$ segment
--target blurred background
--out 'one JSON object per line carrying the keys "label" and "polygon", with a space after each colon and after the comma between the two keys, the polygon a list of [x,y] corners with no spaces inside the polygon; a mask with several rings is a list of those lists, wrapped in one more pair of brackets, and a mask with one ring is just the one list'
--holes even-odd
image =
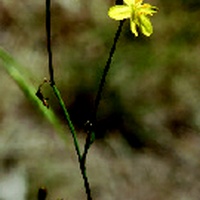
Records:
{"label": "blurred background", "polygon": [[[200,54],[200,2],[196,0],[178,0],[174,1],[150,0],[146,2],[159,7],[159,12],[151,18],[154,28],[154,34],[149,38],[142,36],[135,38],[130,31],[128,19],[125,24],[115,53],[98,112],[97,139],[90,150],[87,162],[87,168],[94,200],[159,200],[198,200],[200,195],[200,137],[199,133],[200,123],[200,72],[199,68]],[[37,191],[40,186],[46,186],[48,190],[48,200],[54,200],[58,198],[69,199],[86,199],[76,156],[70,133],[66,127],[67,142],[62,140],[51,125],[26,97],[6,72],[0,62],[1,83],[0,88],[1,99],[0,114],[0,200],[34,200],[37,196]],[[52,44],[56,82],[63,96],[77,130],[79,139],[83,146],[85,136],[84,125],[91,113],[103,69],[109,53],[118,24],[107,16],[107,12],[110,6],[114,5],[114,1],[104,0],[99,1],[95,0],[82,1],[78,0],[52,0]],[[0,46],[6,50],[23,66],[21,72],[37,89],[44,77],[48,77],[45,23],[45,1],[39,1],[23,0],[19,1],[7,0],[0,0]],[[49,98],[50,108],[55,110],[64,125],[62,112],[50,88],[44,86],[43,91]]]}

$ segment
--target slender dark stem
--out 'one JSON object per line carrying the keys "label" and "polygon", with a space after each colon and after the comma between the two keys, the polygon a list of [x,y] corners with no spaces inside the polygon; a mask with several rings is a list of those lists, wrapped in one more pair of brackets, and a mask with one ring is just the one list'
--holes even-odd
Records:
{"label": "slender dark stem", "polygon": [[122,28],[123,25],[125,20],[121,20],[119,24],[118,28],[115,35],[113,44],[110,51],[108,59],[104,68],[104,69],[99,86],[95,101],[93,117],[93,122],[94,124],[96,120],[96,116],[99,105],[102,97],[102,93],[106,80],[107,75],[109,71],[111,62],[115,51],[117,42],[119,38]]}
{"label": "slender dark stem", "polygon": [[102,93],[106,80],[110,67],[111,62],[115,51],[117,42],[119,38],[122,28],[123,25],[125,20],[121,20],[123,21],[120,21],[118,28],[115,34],[114,41],[110,51],[108,59],[105,65],[104,69],[99,86],[97,94],[95,101],[94,110],[91,119],[92,120],[88,122],[89,126],[87,132],[87,136],[84,148],[84,151],[82,155],[82,164],[85,165],[87,154],[89,149],[95,138],[96,117],[96,116],[100,102],[102,97]]}
{"label": "slender dark stem", "polygon": [[46,26],[47,42],[47,46],[48,58],[49,72],[50,78],[50,82],[52,86],[55,85],[54,77],[54,73],[52,59],[51,41],[51,0],[46,0]]}
{"label": "slender dark stem", "polygon": [[87,195],[87,200],[92,200],[91,192],[89,183],[88,178],[86,172],[86,168],[85,163],[84,163],[80,161],[79,164],[80,162],[80,167],[82,175],[84,182],[85,191]]}
{"label": "slender dark stem", "polygon": [[84,151],[82,155],[82,160],[81,160],[84,165],[85,165],[87,154],[89,149],[91,145],[94,141],[95,137],[95,132],[91,130],[89,130],[87,134],[85,145],[84,147]]}

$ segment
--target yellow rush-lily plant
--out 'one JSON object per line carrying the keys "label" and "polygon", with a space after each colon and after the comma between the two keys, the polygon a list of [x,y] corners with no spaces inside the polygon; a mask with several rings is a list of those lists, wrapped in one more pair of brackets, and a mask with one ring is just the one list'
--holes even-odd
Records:
{"label": "yellow rush-lily plant", "polygon": [[145,3],[143,5],[143,0],[123,0],[124,4],[125,5],[116,5],[111,7],[108,12],[109,17],[116,20],[122,20],[130,18],[130,25],[132,33],[137,37],[138,35],[138,33],[137,26],[141,32],[142,33],[146,36],[150,36],[153,32],[153,28],[149,18],[147,17],[150,16],[151,16],[158,11],[158,8],[149,4]]}

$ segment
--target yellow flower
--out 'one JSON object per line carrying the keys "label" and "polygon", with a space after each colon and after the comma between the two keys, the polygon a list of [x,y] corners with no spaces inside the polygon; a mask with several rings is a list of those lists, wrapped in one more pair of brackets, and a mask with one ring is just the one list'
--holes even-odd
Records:
{"label": "yellow flower", "polygon": [[143,4],[143,0],[122,0],[124,1],[124,5],[116,5],[111,7],[108,12],[109,17],[116,20],[121,20],[125,19],[130,18],[130,25],[132,33],[137,37],[138,35],[137,27],[139,27],[140,31],[146,36],[150,36],[153,32],[153,28],[149,18],[148,19],[148,15],[151,16],[158,11],[158,8],[147,3]]}

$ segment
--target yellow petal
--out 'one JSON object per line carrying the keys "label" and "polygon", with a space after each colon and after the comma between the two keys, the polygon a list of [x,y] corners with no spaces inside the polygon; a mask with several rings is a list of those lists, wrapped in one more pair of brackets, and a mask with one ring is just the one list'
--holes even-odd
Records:
{"label": "yellow petal", "polygon": [[150,36],[153,32],[153,28],[151,23],[149,19],[149,18],[144,15],[141,15],[139,18],[139,23],[138,25],[142,33],[146,36]]}
{"label": "yellow petal", "polygon": [[121,20],[125,19],[130,18],[131,14],[131,10],[130,7],[123,5],[118,5],[111,7],[108,12],[109,17],[116,20]]}
{"label": "yellow petal", "polygon": [[124,3],[128,5],[135,4],[135,0],[124,0]]}
{"label": "yellow petal", "polygon": [[133,20],[130,20],[130,24],[132,33],[135,34],[136,38],[138,35],[136,24]]}

